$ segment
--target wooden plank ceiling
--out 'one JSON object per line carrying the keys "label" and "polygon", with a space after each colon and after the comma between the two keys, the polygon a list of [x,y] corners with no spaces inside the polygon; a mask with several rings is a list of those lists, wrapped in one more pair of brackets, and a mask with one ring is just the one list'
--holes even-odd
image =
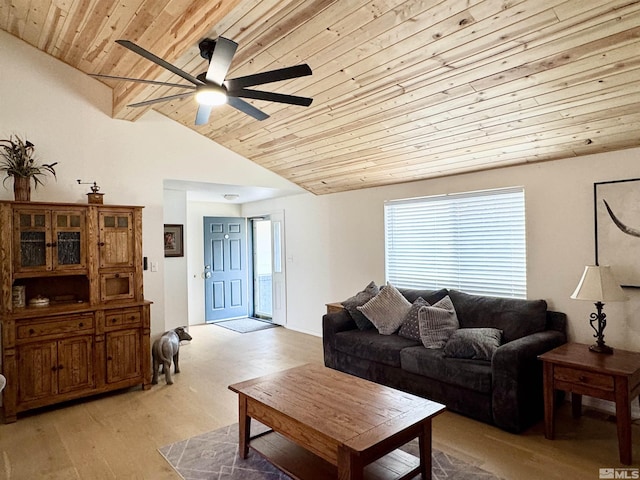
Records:
{"label": "wooden plank ceiling", "polygon": [[[209,125],[193,126],[197,106],[192,98],[156,104],[153,108],[314,193],[323,194],[519,164],[544,161],[640,146],[640,1],[622,0],[221,0],[0,0],[0,28],[84,72],[176,82],[183,80],[114,43],[116,39],[129,39],[195,76],[207,69],[197,47],[200,38],[224,36],[240,44],[227,78],[308,62],[313,76],[263,86],[264,90],[314,97],[309,108],[253,100],[249,101],[272,117],[260,122],[226,105],[214,110]],[[131,103],[184,91],[171,88],[104,80],[114,91],[113,116],[135,121],[146,109],[126,107]]]}

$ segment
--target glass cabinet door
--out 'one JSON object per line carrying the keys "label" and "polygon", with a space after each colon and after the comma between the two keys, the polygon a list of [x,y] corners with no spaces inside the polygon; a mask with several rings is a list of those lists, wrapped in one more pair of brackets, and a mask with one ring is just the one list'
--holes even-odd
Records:
{"label": "glass cabinet door", "polygon": [[31,272],[64,271],[75,271],[87,268],[86,261],[86,229],[85,225],[86,215],[84,209],[53,211],[49,209],[19,209],[14,212],[15,260],[15,271],[23,273]]}
{"label": "glass cabinet door", "polygon": [[54,245],[53,265],[54,269],[62,269],[69,270],[75,268],[82,269],[86,267],[85,242],[86,244],[85,231],[85,213],[82,209],[78,211],[56,211],[52,212],[52,216]]}
{"label": "glass cabinet door", "polygon": [[49,212],[45,210],[22,210],[15,212],[14,217],[15,245],[18,250],[15,256],[15,270],[21,272],[36,270],[51,270],[51,255],[52,247],[50,231],[50,219]]}

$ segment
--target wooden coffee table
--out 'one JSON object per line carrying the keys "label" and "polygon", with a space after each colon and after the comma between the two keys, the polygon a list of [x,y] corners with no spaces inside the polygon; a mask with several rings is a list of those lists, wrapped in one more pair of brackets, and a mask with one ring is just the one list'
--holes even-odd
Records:
{"label": "wooden coffee table", "polygon": [[[239,456],[247,458],[249,446],[291,476],[298,479],[409,479],[420,473],[423,479],[431,479],[431,423],[433,417],[445,410],[444,405],[321,366],[309,364],[228,386],[239,395]],[[250,438],[250,426],[252,418],[273,429],[264,434]],[[415,438],[419,439],[419,458],[397,449]]]}

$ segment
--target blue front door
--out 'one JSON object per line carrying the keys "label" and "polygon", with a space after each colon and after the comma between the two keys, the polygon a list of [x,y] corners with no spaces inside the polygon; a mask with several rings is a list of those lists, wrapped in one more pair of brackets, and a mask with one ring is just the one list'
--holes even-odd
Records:
{"label": "blue front door", "polygon": [[248,282],[247,277],[248,271],[246,259],[247,254],[246,219],[233,217],[204,217],[204,249],[205,273],[210,272],[205,277],[205,321],[212,322],[248,316]]}

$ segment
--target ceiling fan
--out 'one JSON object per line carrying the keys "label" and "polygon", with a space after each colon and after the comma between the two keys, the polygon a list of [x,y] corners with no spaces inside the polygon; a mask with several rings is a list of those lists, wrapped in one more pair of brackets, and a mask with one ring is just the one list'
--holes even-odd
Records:
{"label": "ceiling fan", "polygon": [[283,68],[230,79],[225,79],[238,46],[236,42],[220,36],[216,39],[204,39],[199,43],[200,55],[209,61],[209,69],[196,77],[182,70],[132,42],[127,40],[116,40],[117,43],[192,83],[191,85],[97,74],[91,74],[95,77],[123,80],[187,89],[189,92],[177,94],[130,104],[129,107],[139,107],[161,102],[188,97],[194,95],[199,105],[195,121],[195,125],[202,125],[207,123],[213,106],[226,103],[240,111],[260,121],[270,117],[266,114],[241,98],[248,98],[304,106],[308,106],[313,102],[310,98],[251,89],[246,88],[310,75],[312,69],[306,64]]}

